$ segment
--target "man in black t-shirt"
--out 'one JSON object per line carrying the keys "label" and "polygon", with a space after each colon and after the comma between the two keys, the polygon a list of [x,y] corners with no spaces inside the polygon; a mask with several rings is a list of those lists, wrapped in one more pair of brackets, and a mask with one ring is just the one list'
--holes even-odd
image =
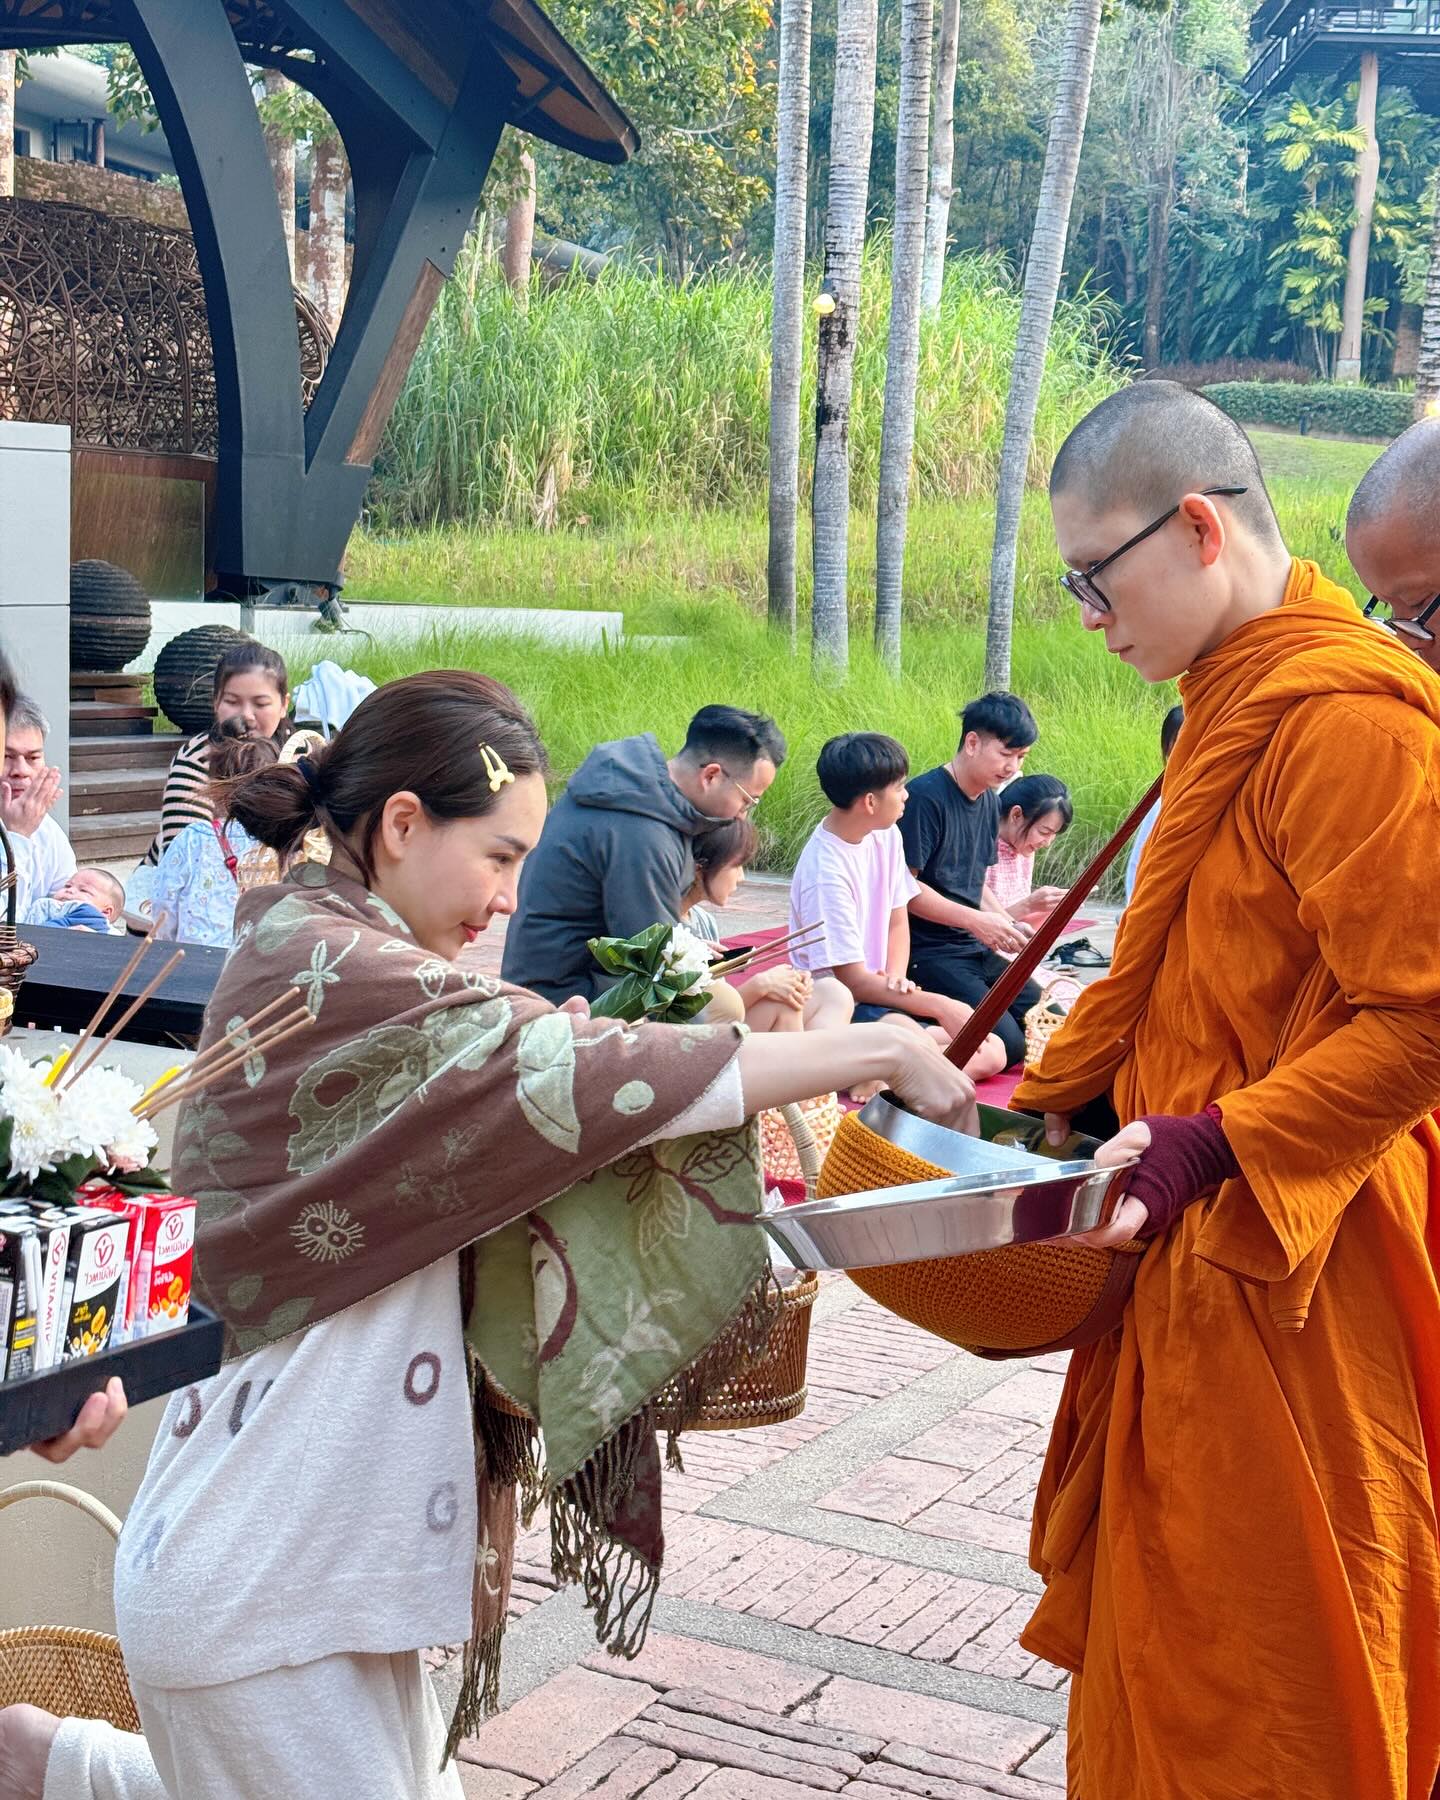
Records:
{"label": "man in black t-shirt", "polygon": [[[926,988],[975,1006],[1005,969],[1005,957],[1024,947],[1032,928],[1007,910],[986,886],[987,873],[996,860],[1000,817],[998,790],[1018,775],[1039,728],[1025,703],[1012,694],[990,693],[968,704],[962,716],[962,737],[954,759],[909,783],[909,802],[900,824],[907,862],[922,888],[910,903],[911,945],[910,977]],[[1037,984],[1029,982],[994,1029],[1004,1044],[1010,1066],[1023,1061],[1025,1051],[1024,1016],[1041,996]],[[1059,890],[1041,889],[1022,902],[1025,917],[1047,911],[1059,897]]]}

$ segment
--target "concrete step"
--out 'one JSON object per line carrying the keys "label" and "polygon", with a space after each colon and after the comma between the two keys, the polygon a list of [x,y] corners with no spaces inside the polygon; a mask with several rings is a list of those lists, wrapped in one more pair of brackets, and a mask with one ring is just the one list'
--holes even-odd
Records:
{"label": "concrete step", "polygon": [[152,841],[158,821],[158,812],[137,811],[71,818],[69,835],[79,863],[104,862],[143,855]]}
{"label": "concrete step", "polygon": [[71,772],[128,767],[138,769],[167,768],[184,740],[182,733],[156,733],[145,735],[108,733],[72,739]]}
{"label": "concrete step", "polygon": [[158,817],[167,774],[166,764],[157,763],[141,768],[120,765],[99,769],[72,769],[69,796],[71,818],[151,811]]}
{"label": "concrete step", "polygon": [[73,701],[70,710],[71,738],[97,736],[152,736],[154,729],[153,720],[159,716],[157,708],[107,701]]}

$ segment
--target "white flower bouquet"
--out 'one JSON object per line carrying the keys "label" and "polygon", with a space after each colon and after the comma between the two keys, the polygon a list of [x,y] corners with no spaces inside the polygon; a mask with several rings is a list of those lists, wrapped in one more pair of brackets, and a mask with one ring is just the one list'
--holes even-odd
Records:
{"label": "white flower bouquet", "polygon": [[710,1001],[715,977],[711,946],[682,925],[658,924],[632,938],[597,938],[589,941],[589,949],[605,972],[620,979],[591,1003],[590,1014],[633,1022],[643,1019],[681,1024],[695,1017]]}
{"label": "white flower bouquet", "polygon": [[85,1183],[98,1175],[122,1192],[151,1193],[165,1190],[164,1178],[148,1165],[159,1140],[153,1124],[136,1113],[145,1096],[140,1086],[116,1071],[93,1064],[63,1083],[64,1059],[47,1059],[32,1064],[13,1048],[0,1045],[0,1197],[23,1196],[56,1203],[68,1202]]}

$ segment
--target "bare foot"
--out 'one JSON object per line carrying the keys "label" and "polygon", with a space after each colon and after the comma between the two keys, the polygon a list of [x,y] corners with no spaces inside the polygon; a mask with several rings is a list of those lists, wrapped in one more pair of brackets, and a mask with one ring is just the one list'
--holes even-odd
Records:
{"label": "bare foot", "polygon": [[52,1744],[61,1722],[56,1716],[30,1705],[19,1704],[0,1709],[0,1800],[42,1800],[46,1770]]}

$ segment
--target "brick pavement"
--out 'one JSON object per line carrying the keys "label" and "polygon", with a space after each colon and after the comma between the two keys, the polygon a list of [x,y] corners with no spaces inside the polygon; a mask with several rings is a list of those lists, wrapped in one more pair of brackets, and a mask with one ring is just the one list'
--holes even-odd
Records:
{"label": "brick pavement", "polygon": [[[666,1478],[667,1563],[649,1643],[634,1663],[600,1654],[575,1595],[556,1590],[548,1570],[543,1521],[521,1539],[501,1712],[460,1749],[465,1792],[493,1800],[636,1800],[814,1800],[833,1793],[847,1800],[1058,1800],[1064,1789],[1064,1674],[1018,1648],[1038,1585],[1025,1560],[1029,1510],[1065,1358],[1022,1364],[984,1364],[894,1319],[837,1276],[823,1285],[812,1333],[809,1406],[797,1421],[767,1430],[692,1435],[685,1443],[685,1475]],[[454,1660],[435,1660],[443,1705],[454,1687]]]}

